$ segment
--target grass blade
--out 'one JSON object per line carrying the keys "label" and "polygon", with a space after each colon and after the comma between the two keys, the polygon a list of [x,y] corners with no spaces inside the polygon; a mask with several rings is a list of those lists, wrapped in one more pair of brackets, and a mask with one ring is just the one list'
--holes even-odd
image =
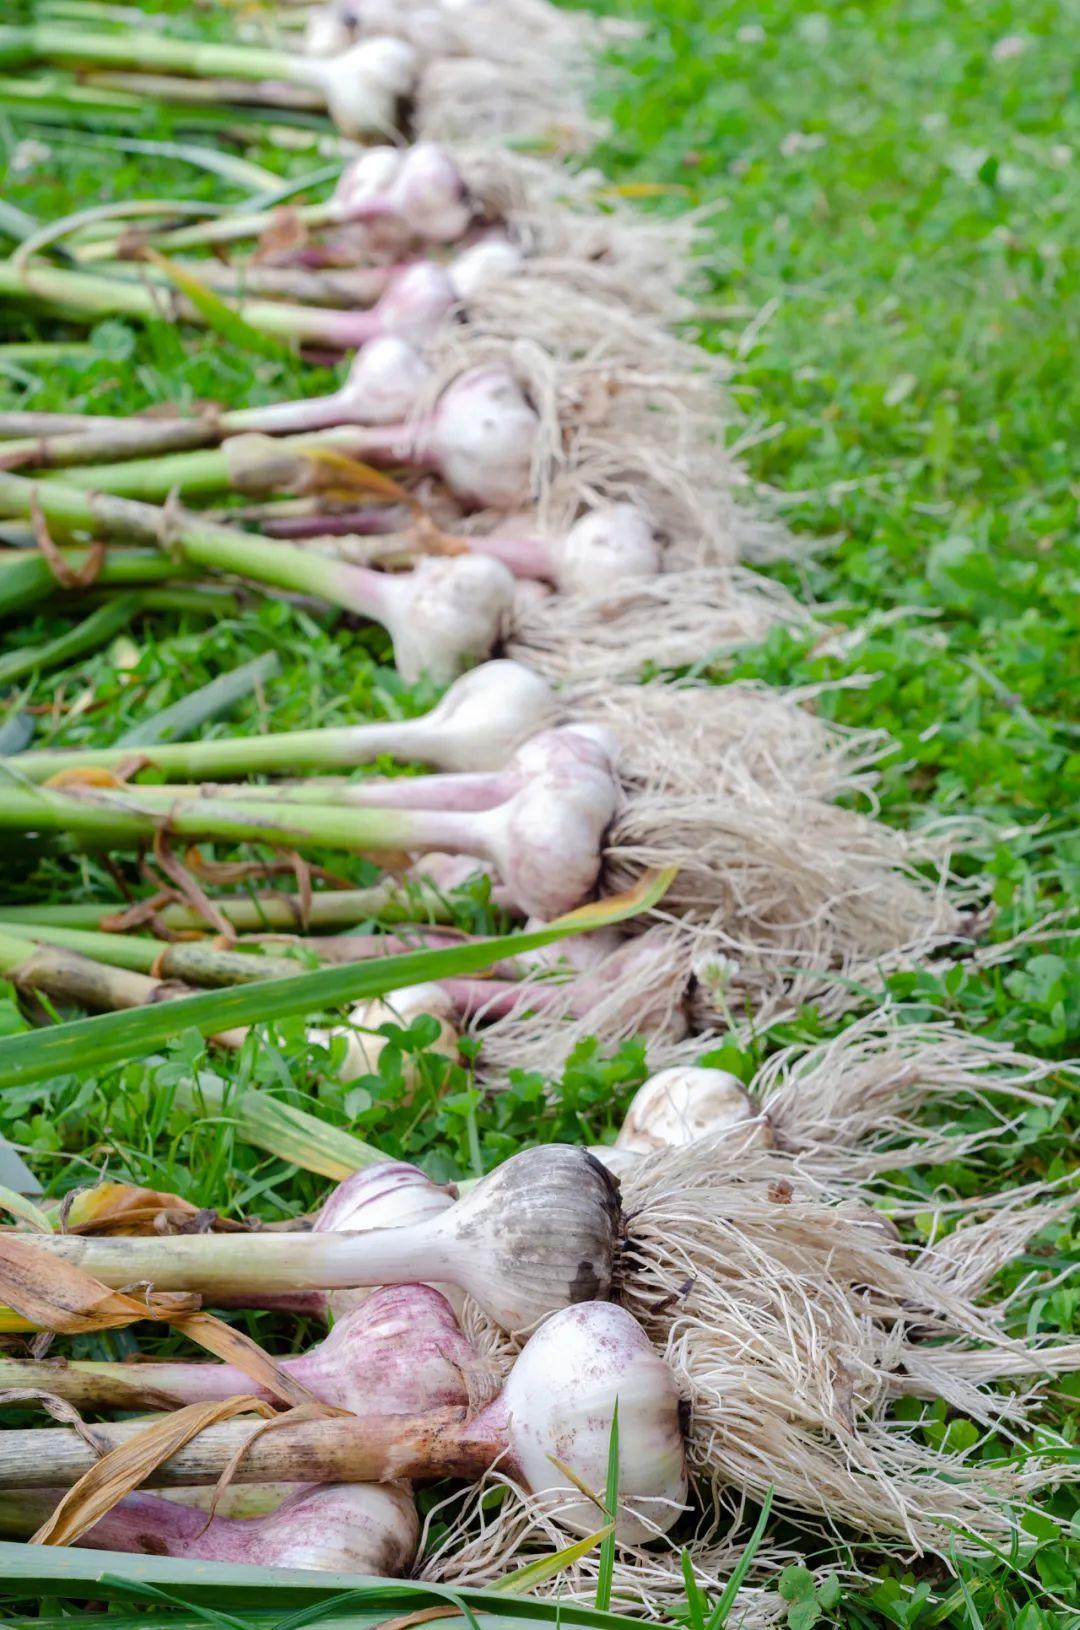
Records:
{"label": "grass blade", "polygon": [[709,1618],[707,1630],[722,1630],[738,1592],[749,1571],[766,1529],[771,1511],[775,1491],[771,1486],[765,1496],[757,1522],[744,1550]]}
{"label": "grass blade", "polygon": [[282,666],[276,653],[268,652],[215,679],[150,719],[138,723],[118,737],[116,746],[142,746],[187,739],[207,723],[227,713],[261,685],[277,677]]}
{"label": "grass blade", "polygon": [[251,325],[231,306],[187,269],[148,247],[145,257],[162,270],[173,284],[187,299],[209,329],[215,332],[242,351],[281,361],[294,361],[293,352],[281,342]]}
{"label": "grass blade", "polygon": [[[445,1603],[484,1618],[484,1630],[519,1630],[534,1623],[550,1630],[557,1623],[565,1630],[630,1630],[641,1623],[570,1600],[555,1602],[485,1589],[461,1588],[453,1592],[429,1583],[316,1571],[185,1560],[142,1555],[118,1556],[87,1550],[32,1546],[0,1541],[0,1593],[23,1599],[35,1595],[78,1601],[120,1600],[128,1604],[133,1596],[209,1606],[217,1612],[270,1610],[258,1619],[262,1630],[282,1630],[283,1609],[303,1610],[325,1603],[326,1615],[310,1616],[327,1630],[357,1630],[378,1625],[389,1616]],[[94,1615],[85,1621],[107,1630],[111,1619]],[[184,1630],[194,1630],[194,1620],[184,1619]]]}
{"label": "grass blade", "polygon": [[6,1190],[20,1197],[40,1195],[42,1191],[42,1185],[26,1165],[19,1154],[4,1138],[0,1137],[0,1181]]}
{"label": "grass blade", "polygon": [[208,1110],[222,1114],[232,1120],[237,1135],[244,1141],[298,1167],[339,1182],[364,1167],[385,1159],[385,1155],[345,1130],[325,1122],[309,1112],[282,1101],[258,1089],[235,1086],[231,1091],[219,1084],[199,1079],[192,1082],[179,1082],[175,1089],[175,1101],[183,1107],[204,1113]]}
{"label": "grass blade", "polygon": [[605,1544],[614,1536],[615,1526],[613,1522],[572,1544],[522,1567],[507,1575],[491,1588],[501,1594],[523,1593],[552,1578],[585,1556],[598,1544]]}
{"label": "grass blade", "polygon": [[0,658],[0,683],[11,682],[27,675],[60,665],[98,648],[132,621],[140,604],[135,595],[121,595],[101,605],[79,624],[40,646],[8,652]]}
{"label": "grass blade", "polygon": [[86,1071],[147,1054],[189,1028],[207,1035],[239,1026],[315,1012],[387,993],[396,988],[477,972],[502,958],[555,943],[563,938],[628,919],[655,905],[671,883],[673,871],[646,875],[635,888],[623,895],[587,905],[535,933],[497,937],[483,942],[381,958],[376,962],[320,970],[177,999],[168,1003],[104,1014],[0,1039],[0,1088],[24,1084],[76,1069]]}
{"label": "grass blade", "polygon": [[618,1509],[619,1487],[619,1420],[618,1399],[616,1398],[611,1422],[605,1492],[605,1505],[608,1518],[608,1532],[601,1544],[595,1602],[597,1609],[607,1611],[610,1607],[615,1561],[615,1527]]}

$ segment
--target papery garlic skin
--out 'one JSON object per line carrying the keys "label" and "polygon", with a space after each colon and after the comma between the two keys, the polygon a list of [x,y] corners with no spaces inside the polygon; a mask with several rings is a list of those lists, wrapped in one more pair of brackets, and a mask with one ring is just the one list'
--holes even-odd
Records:
{"label": "papery garlic skin", "polygon": [[[619,1508],[616,1533],[622,1544],[640,1544],[672,1527],[686,1505],[687,1483],[679,1397],[672,1373],[631,1314],[611,1303],[593,1301],[552,1314],[529,1339],[492,1410],[504,1411],[513,1463],[534,1495],[568,1488],[549,1457],[556,1455],[591,1489],[602,1494],[606,1484],[612,1419],[617,1398],[619,1425]],[[591,1533],[597,1528],[598,1512],[589,1500],[564,1493],[553,1506],[559,1523],[574,1532]]]}
{"label": "papery garlic skin", "polygon": [[772,1142],[771,1126],[738,1079],[728,1071],[703,1067],[677,1066],[658,1073],[643,1084],[632,1101],[614,1144],[618,1151],[647,1154],[692,1143],[698,1139],[729,1132],[745,1146],[769,1146]]}

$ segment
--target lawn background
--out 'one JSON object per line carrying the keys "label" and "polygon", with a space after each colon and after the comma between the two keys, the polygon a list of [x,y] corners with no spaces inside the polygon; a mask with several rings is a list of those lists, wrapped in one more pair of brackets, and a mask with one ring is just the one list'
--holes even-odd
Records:
{"label": "lawn background", "polygon": [[[642,30],[599,74],[597,108],[612,121],[596,162],[656,212],[712,206],[701,278],[701,342],[731,357],[747,470],[809,547],[796,564],[773,569],[851,636],[822,651],[780,635],[709,674],[788,684],[868,674],[866,685],[835,690],[823,703],[842,722],[888,729],[897,746],[883,767],[882,816],[901,825],[962,813],[984,817],[985,836],[965,866],[989,877],[997,915],[985,938],[1001,956],[889,981],[912,1015],[940,1014],[1053,1059],[1072,1056],[1080,1029],[1080,958],[1067,929],[1077,901],[1077,604],[1078,286],[1080,123],[1073,55],[1080,13],[1073,4],[871,3],[847,6],[619,0]],[[252,1044],[228,1067],[185,1036],[164,1057],[88,1078],[77,1073],[4,1095],[0,1126],[57,1194],[99,1171],[182,1192],[196,1202],[279,1216],[310,1207],[324,1185],[240,1144],[226,1119],[195,1118],[172,1102],[176,1082],[203,1068],[306,1104],[323,1062],[291,1022],[273,1047]],[[233,719],[249,728],[285,728],[426,708],[434,693],[396,679],[382,633],[254,597],[233,616],[151,615],[102,653],[19,688],[19,704],[39,707],[37,743],[104,742],[218,674],[271,647],[283,652],[283,675]],[[429,1062],[430,1094],[419,1110],[396,1104],[400,1053],[390,1053],[384,1076],[349,1089],[320,1086],[321,1113],[442,1176],[486,1166],[534,1139],[609,1137],[646,1064],[630,1046],[611,1061],[582,1050],[545,1108],[539,1079],[525,1076],[494,1101]],[[0,355],[2,404],[126,413],[154,401],[220,400],[232,406],[331,387],[331,373],[258,358],[176,328],[105,321],[63,367]],[[240,197],[240,189],[178,160],[117,151],[103,132],[73,137],[6,109],[0,90],[0,147],[5,199],[45,221],[108,196]],[[846,1595],[828,1616],[855,1623],[1057,1626],[1079,1621],[1037,1603],[1047,1589],[1070,1598],[1080,1529],[1071,1541],[1034,1535],[1018,1566],[990,1560],[964,1591],[886,1581],[870,1602]],[[1072,1159],[1076,1098],[1063,1071],[1055,1111],[1031,1110],[1017,1136],[969,1167],[919,1176],[959,1191],[1062,1175]],[[99,894],[109,886],[96,862],[14,857],[2,882],[8,900]],[[1047,1335],[1076,1328],[1080,1290],[1067,1285],[1023,1298],[1016,1318]],[[722,1057],[745,1075],[772,1045],[825,1033],[813,1012]],[[50,608],[8,625],[5,648],[41,643],[69,622]],[[23,341],[67,335],[64,324],[8,309],[3,339]],[[1005,1278],[1076,1263],[1076,1243],[1064,1233]],[[299,175],[326,160],[262,146],[247,155],[270,169]],[[230,14],[174,6],[176,28],[226,35]],[[1048,1407],[1047,1422],[1076,1436],[1068,1381]],[[461,915],[466,927],[496,926],[481,893]],[[129,1337],[85,1338],[87,1355],[126,1351]],[[22,1023],[9,1000],[0,1023]],[[402,1046],[423,1049],[422,1025]]]}

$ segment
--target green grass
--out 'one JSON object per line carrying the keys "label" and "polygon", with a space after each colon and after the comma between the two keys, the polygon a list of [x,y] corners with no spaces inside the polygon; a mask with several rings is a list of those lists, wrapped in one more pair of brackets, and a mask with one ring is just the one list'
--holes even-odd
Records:
{"label": "green grass", "polygon": [[[1077,355],[1080,350],[1080,108],[1073,83],[1075,4],[871,0],[813,11],[793,0],[610,0],[645,26],[604,75],[599,102],[613,123],[598,160],[617,181],[661,183],[660,211],[713,204],[703,265],[701,340],[735,362],[734,394],[752,434],[746,464],[814,549],[776,573],[829,608],[843,654],[776,637],[717,672],[788,684],[869,673],[870,684],[833,693],[824,704],[845,723],[886,728],[898,744],[883,768],[882,816],[900,825],[978,813],[987,827],[966,867],[989,875],[997,914],[985,937],[1001,958],[893,979],[892,994],[1053,1059],[1072,1057],[1080,1034],[1080,957],[1062,925],[1077,903],[1078,678]],[[383,1074],[346,1090],[332,1083],[298,1020],[284,1022],[273,1046],[253,1040],[228,1063],[182,1036],[155,1061],[11,1091],[0,1105],[0,1132],[24,1147],[51,1192],[62,1193],[100,1170],[275,1219],[314,1204],[324,1185],[239,1143],[227,1121],[177,1109],[175,1085],[201,1070],[277,1093],[424,1165],[438,1177],[490,1164],[536,1138],[604,1139],[645,1071],[641,1047],[605,1061],[587,1047],[555,1084],[527,1076],[493,1099],[428,1054],[422,1098],[401,1103],[401,1051],[424,1050],[422,1024],[385,1055]],[[287,727],[422,710],[432,694],[395,678],[383,634],[255,596],[233,615],[150,614],[105,650],[18,687],[17,705],[35,708],[39,745],[103,742],[262,651],[281,651],[282,676],[234,715],[233,725]],[[142,330],[109,320],[92,331],[92,350],[65,366],[0,355],[0,404],[127,413],[155,402],[212,398],[233,406],[329,387],[329,372],[244,354],[219,340],[161,325]],[[1051,1605],[1073,1592],[1077,1549],[1036,1518],[1018,1556],[965,1565],[959,1584],[933,1568],[907,1575],[886,1565],[871,1595],[809,1588],[797,1569],[777,1580],[793,1630],[823,1619],[867,1630],[880,1624],[1063,1630],[1078,1618]],[[6,178],[3,198],[45,221],[110,196],[240,197],[240,188],[185,164],[71,142]],[[918,1178],[962,1191],[1059,1175],[1071,1164],[1077,1107],[1064,1074],[1054,1111],[1032,1110],[1013,1139],[985,1155],[978,1171],[954,1165]],[[98,860],[15,856],[0,889],[7,899],[100,894],[110,884]],[[1063,1285],[1024,1295],[1015,1316],[1048,1335],[1076,1328],[1080,1291]],[[5,650],[46,642],[71,624],[52,606],[7,628]],[[14,309],[4,315],[6,341],[54,340],[75,331]],[[0,113],[0,164],[48,132]],[[323,161],[261,145],[246,156],[294,175]],[[754,1049],[822,1033],[810,1011]],[[465,926],[497,926],[481,893],[462,905]],[[1076,1439],[1068,1382],[1047,1418]],[[126,1336],[80,1340],[86,1356],[122,1350]],[[1062,1492],[1051,1508],[1078,1529],[1075,1500]],[[1010,1287],[1040,1261],[1034,1256],[1004,1277]],[[0,1007],[0,1027],[21,1023],[11,1002]],[[940,1414],[926,1433],[963,1430]],[[203,16],[183,8],[183,27],[203,28]]]}

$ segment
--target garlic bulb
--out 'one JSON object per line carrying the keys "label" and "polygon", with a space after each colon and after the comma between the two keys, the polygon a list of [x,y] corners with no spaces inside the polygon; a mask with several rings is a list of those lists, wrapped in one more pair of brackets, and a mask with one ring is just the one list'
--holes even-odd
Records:
{"label": "garlic bulb", "polygon": [[[347,1053],[336,1071],[340,1081],[349,1082],[365,1075],[378,1073],[380,1056],[390,1043],[378,1028],[391,1023],[405,1029],[416,1017],[427,1014],[439,1022],[439,1034],[427,1050],[451,1059],[457,1058],[460,1036],[454,1024],[454,1008],[445,991],[436,984],[423,984],[392,991],[380,1000],[361,1003],[352,1008],[349,1015],[350,1026],[308,1031],[308,1038],[328,1047],[335,1037],[345,1037]],[[403,1057],[403,1071],[407,1088],[412,1089],[420,1082],[416,1062],[411,1054]]]}
{"label": "garlic bulb", "polygon": [[[93,1548],[256,1565],[268,1569],[296,1568],[396,1577],[409,1572],[419,1540],[419,1523],[412,1495],[404,1485],[392,1483],[356,1483],[304,1488],[267,1514],[240,1519],[216,1515],[208,1521],[203,1512],[153,1495],[138,1493],[125,1497],[77,1543]],[[59,1492],[47,1491],[47,1499],[55,1505]]]}
{"label": "garlic bulb", "polygon": [[525,260],[524,252],[502,235],[490,234],[457,255],[448,267],[450,280],[459,298],[466,299],[476,294],[487,284],[498,279],[512,276],[521,269]]}
{"label": "garlic bulb", "polygon": [[418,55],[407,43],[388,36],[378,36],[357,43],[335,57],[300,59],[296,61],[296,77],[322,91],[333,123],[343,135],[357,137],[393,130],[396,125],[399,100],[410,92],[415,82],[418,66]]}
{"label": "garlic bulb", "polygon": [[454,283],[445,269],[433,262],[419,260],[397,273],[373,310],[372,317],[378,319],[381,336],[393,336],[413,344],[420,344],[432,337],[457,303],[459,297]]}
{"label": "garlic bulb", "polygon": [[589,898],[599,879],[603,838],[618,808],[620,790],[611,759],[611,745],[604,733],[596,737],[587,730],[564,729],[541,733],[516,756],[528,774],[520,791],[493,809],[472,814],[469,819],[478,855],[494,863],[497,873],[522,910],[547,922]]}
{"label": "garlic bulb", "polygon": [[[550,1459],[555,1454],[591,1489],[602,1494],[606,1481],[611,1428],[616,1398],[619,1418],[619,1508],[616,1533],[622,1544],[639,1544],[672,1527],[686,1504],[687,1484],[678,1392],[671,1371],[632,1316],[612,1303],[590,1302],[555,1313],[532,1335],[515,1364],[499,1398],[478,1419],[481,1427],[488,1415],[505,1421],[512,1459],[528,1488],[536,1495],[568,1487]],[[599,1521],[595,1505],[575,1493],[567,1502],[564,1494],[555,1506],[558,1522],[574,1532],[591,1533]]]}
{"label": "garlic bulb", "polygon": [[361,1169],[339,1183],[331,1192],[312,1222],[314,1231],[345,1233],[375,1228],[384,1229],[439,1216],[455,1204],[456,1195],[452,1188],[437,1184],[418,1168],[406,1162],[387,1160]]}
{"label": "garlic bulb", "polygon": [[389,424],[399,422],[413,411],[420,393],[430,378],[431,370],[411,344],[396,334],[388,334],[370,341],[358,351],[343,386],[332,398],[339,404],[341,420],[372,424]]}
{"label": "garlic bulb", "polygon": [[479,556],[457,556],[446,558],[423,558],[410,572],[386,577],[381,589],[382,612],[380,616],[392,637],[397,670],[408,683],[425,674],[437,682],[447,683],[471,666],[488,658],[500,641],[513,602],[514,581],[511,573],[501,563]]}
{"label": "garlic bulb", "polygon": [[371,223],[377,236],[401,242],[411,238],[433,243],[454,243],[463,236],[471,220],[474,209],[459,169],[444,148],[435,142],[419,142],[404,152],[391,146],[372,149],[358,157],[342,172],[332,198],[338,220]]}
{"label": "garlic bulb", "polygon": [[502,366],[471,367],[456,378],[441,395],[422,452],[457,496],[484,508],[511,509],[526,502],[531,494],[533,461],[541,422],[510,372]]}
{"label": "garlic bulb", "polygon": [[579,519],[564,536],[551,544],[555,582],[564,593],[609,593],[613,586],[633,579],[655,577],[661,568],[661,551],[647,518],[634,504],[622,502],[595,508]]}
{"label": "garlic bulb", "polygon": [[524,665],[508,659],[496,659],[472,669],[455,681],[429,713],[408,722],[410,757],[437,764],[440,769],[453,772],[493,771],[501,769],[521,742],[550,724],[555,708],[554,690],[549,682]]}
{"label": "garlic bulb", "polygon": [[769,1145],[772,1141],[771,1127],[736,1076],[726,1071],[712,1068],[680,1066],[659,1072],[643,1084],[632,1101],[614,1144],[617,1150],[642,1154],[683,1146],[698,1139],[729,1131],[749,1145]]}
{"label": "garlic bulb", "polygon": [[373,208],[381,209],[387,193],[400,173],[405,156],[399,148],[387,144],[368,148],[347,164],[337,180],[331,200],[336,219],[343,222],[348,221],[358,212],[362,213]]}
{"label": "garlic bulb", "polygon": [[465,233],[472,218],[473,206],[460,171],[446,149],[436,142],[418,142],[406,151],[397,172],[387,188],[385,200],[386,206],[415,238],[434,243],[454,243]]}

